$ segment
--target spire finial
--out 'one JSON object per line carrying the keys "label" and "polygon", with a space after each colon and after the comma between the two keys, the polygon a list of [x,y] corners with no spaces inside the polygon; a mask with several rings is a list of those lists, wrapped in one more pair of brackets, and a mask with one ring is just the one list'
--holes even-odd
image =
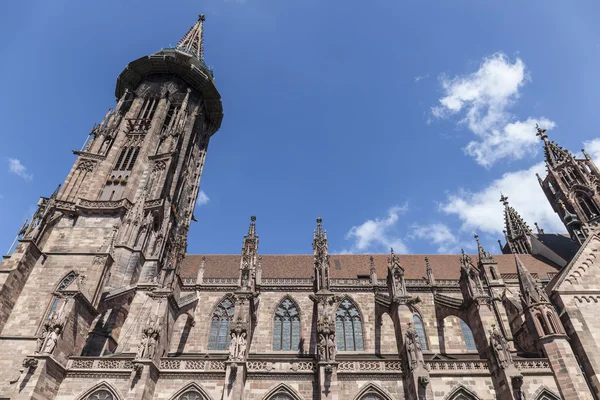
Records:
{"label": "spire finial", "polygon": [[508,204],[508,197],[503,195],[501,191],[501,193],[500,202],[505,206],[509,205]]}
{"label": "spire finial", "polygon": [[205,14],[200,14],[197,21],[178,43],[176,47],[177,49],[185,52],[191,54],[200,60],[204,62],[203,47],[203,24],[205,20]]}
{"label": "spire finial", "polygon": [[534,222],[534,224],[536,228],[538,234],[544,234],[544,230],[540,228],[537,222]]}
{"label": "spire finial", "polygon": [[546,134],[547,129],[544,129],[540,128],[538,124],[536,122],[536,132],[537,130],[536,136],[540,136],[541,139],[547,142],[548,138]]}

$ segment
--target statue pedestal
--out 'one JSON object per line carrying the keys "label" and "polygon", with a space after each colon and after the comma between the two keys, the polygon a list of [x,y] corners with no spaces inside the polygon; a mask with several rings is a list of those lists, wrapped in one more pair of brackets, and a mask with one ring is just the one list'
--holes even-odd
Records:
{"label": "statue pedestal", "polygon": [[319,398],[322,400],[339,400],[339,393],[337,379],[337,367],[338,363],[333,361],[331,362],[323,361],[318,362],[319,384]]}
{"label": "statue pedestal", "polygon": [[229,360],[225,362],[226,371],[225,380],[225,385],[222,398],[224,400],[241,400],[242,398],[245,385],[247,369],[246,365],[246,361],[237,361]]}

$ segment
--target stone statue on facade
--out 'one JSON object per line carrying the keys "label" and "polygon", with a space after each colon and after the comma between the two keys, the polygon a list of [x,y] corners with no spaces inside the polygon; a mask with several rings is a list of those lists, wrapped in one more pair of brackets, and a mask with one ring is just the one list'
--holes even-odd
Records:
{"label": "stone statue on facade", "polygon": [[416,330],[412,325],[412,323],[409,323],[405,336],[406,343],[405,344],[407,352],[407,361],[409,369],[413,370],[419,366],[425,366],[423,357],[422,348],[418,334]]}
{"label": "stone statue on facade", "polygon": [[151,320],[149,324],[142,331],[142,338],[137,350],[135,358],[136,360],[141,359],[152,359],[155,355],[158,344],[159,338],[160,338],[161,328],[156,326],[156,324]]}
{"label": "stone statue on facade", "polygon": [[45,354],[52,354],[56,346],[59,337],[61,332],[61,328],[57,325],[47,336],[44,343],[43,352]]}
{"label": "stone statue on facade", "polygon": [[506,340],[499,330],[496,327],[496,325],[492,325],[492,329],[490,332],[490,345],[494,353],[496,359],[499,366],[504,369],[508,367],[512,362],[512,356],[508,348],[508,345]]}

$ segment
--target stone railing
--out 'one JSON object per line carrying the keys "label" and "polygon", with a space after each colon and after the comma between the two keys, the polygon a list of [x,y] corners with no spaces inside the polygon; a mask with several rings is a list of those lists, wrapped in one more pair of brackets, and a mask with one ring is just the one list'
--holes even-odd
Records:
{"label": "stone railing", "polygon": [[516,368],[523,373],[527,374],[528,373],[539,373],[550,372],[550,364],[548,359],[543,358],[539,359],[515,360],[514,363]]}
{"label": "stone railing", "polygon": [[129,370],[133,369],[132,358],[120,358],[104,357],[100,358],[94,357],[73,357],[68,360],[67,369],[71,370],[86,369],[92,369]]}
{"label": "stone railing", "polygon": [[249,372],[272,372],[276,373],[280,372],[284,373],[297,372],[314,372],[317,368],[317,364],[312,361],[284,362],[277,362],[252,360],[247,362],[247,367]]}
{"label": "stone railing", "polygon": [[313,285],[313,280],[309,278],[261,278],[261,285]]}
{"label": "stone railing", "polygon": [[236,278],[204,278],[203,280],[203,284],[208,285],[237,285],[240,279]]}
{"label": "stone railing", "polygon": [[75,211],[75,204],[74,202],[62,201],[56,201],[55,205],[56,209],[60,210],[71,211]]}
{"label": "stone railing", "polygon": [[160,362],[160,367],[161,371],[166,370],[170,371],[179,370],[183,370],[187,371],[191,370],[198,371],[225,371],[225,362],[221,360],[205,360],[175,359],[163,358]]}
{"label": "stone railing", "polygon": [[152,199],[154,200],[149,200],[145,201],[144,206],[145,209],[157,208],[163,205],[164,199]]}
{"label": "stone railing", "polygon": [[431,375],[444,374],[489,374],[488,364],[487,360],[475,359],[477,360],[430,360],[425,362],[427,367],[429,370]]}
{"label": "stone railing", "polygon": [[342,361],[338,363],[337,369],[338,373],[351,372],[355,372],[359,373],[364,372],[396,372],[400,373],[402,369],[400,361]]}

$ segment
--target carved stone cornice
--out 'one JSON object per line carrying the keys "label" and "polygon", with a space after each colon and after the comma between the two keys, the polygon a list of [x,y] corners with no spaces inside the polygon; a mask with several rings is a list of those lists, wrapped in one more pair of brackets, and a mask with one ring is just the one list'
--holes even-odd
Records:
{"label": "carved stone cornice", "polygon": [[129,210],[133,205],[127,198],[122,199],[114,201],[95,201],[83,199],[79,199],[75,205],[75,209],[78,211],[84,211],[90,213],[123,213]]}
{"label": "carved stone cornice", "polygon": [[74,154],[84,159],[102,161],[106,159],[106,155],[103,155],[86,152],[74,150],[72,150],[73,154]]}

